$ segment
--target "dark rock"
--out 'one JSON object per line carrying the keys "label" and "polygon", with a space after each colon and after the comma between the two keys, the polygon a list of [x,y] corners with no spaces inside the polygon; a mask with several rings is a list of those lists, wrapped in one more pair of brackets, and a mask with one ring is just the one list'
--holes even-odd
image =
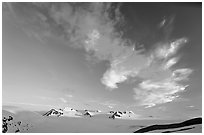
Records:
{"label": "dark rock", "polygon": [[84,115],[87,116],[85,115],[92,117],[92,116],[89,112],[85,112]]}
{"label": "dark rock", "polygon": [[122,114],[122,112],[118,111],[118,113]]}
{"label": "dark rock", "polygon": [[5,116],[2,121],[5,122],[7,121],[7,118]]}
{"label": "dark rock", "polygon": [[21,121],[18,121],[17,124],[20,125],[21,123]]}
{"label": "dark rock", "polygon": [[113,116],[109,116],[109,118],[115,119],[115,115],[111,115]]}
{"label": "dark rock", "polygon": [[110,111],[110,113],[114,113],[114,111]]}
{"label": "dark rock", "polygon": [[3,133],[7,132],[8,128],[7,123],[2,125],[3,131],[2,130]]}
{"label": "dark rock", "polygon": [[9,116],[8,121],[13,120],[13,117],[11,116]]}
{"label": "dark rock", "polygon": [[18,129],[14,132],[17,133],[21,131]]}

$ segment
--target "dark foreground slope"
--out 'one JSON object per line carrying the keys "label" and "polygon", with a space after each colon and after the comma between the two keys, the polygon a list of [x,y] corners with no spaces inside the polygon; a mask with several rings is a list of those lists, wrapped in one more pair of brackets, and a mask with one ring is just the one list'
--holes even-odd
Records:
{"label": "dark foreground slope", "polygon": [[[160,125],[152,125],[138,130],[133,133],[141,133],[148,132],[156,130],[172,129],[180,128],[183,127],[195,125],[200,124],[202,124],[202,118],[195,118],[179,123],[170,124]],[[167,133],[179,131],[187,130],[195,128],[196,127],[187,127],[189,128],[185,128],[172,131],[165,131],[162,133]]]}

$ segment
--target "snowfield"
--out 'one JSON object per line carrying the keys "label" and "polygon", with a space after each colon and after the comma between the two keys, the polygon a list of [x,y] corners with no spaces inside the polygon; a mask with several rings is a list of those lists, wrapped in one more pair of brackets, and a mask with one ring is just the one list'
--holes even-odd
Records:
{"label": "snowfield", "polygon": [[[182,122],[185,120],[166,120],[150,119],[152,118],[146,119],[141,118],[132,112],[127,111],[125,112],[114,111],[112,112],[104,112],[89,110],[77,110],[70,108],[65,108],[63,109],[51,109],[50,111],[46,112],[17,111],[13,113],[8,110],[2,110],[2,121],[4,121],[4,128],[5,126],[4,132],[7,133],[7,132],[12,133],[18,132],[25,133],[132,133],[140,129],[145,128],[151,125],[159,124],[161,125]],[[148,131],[148,132],[152,132],[156,133],[161,132],[179,132],[202,133],[202,124],[191,125],[187,127],[181,127],[172,129],[168,129]],[[54,111],[61,111],[61,116],[60,114]],[[115,118],[110,118],[115,115]],[[14,119],[10,120],[11,116]],[[5,129],[7,125],[7,130]],[[86,114],[90,114],[90,116]]]}

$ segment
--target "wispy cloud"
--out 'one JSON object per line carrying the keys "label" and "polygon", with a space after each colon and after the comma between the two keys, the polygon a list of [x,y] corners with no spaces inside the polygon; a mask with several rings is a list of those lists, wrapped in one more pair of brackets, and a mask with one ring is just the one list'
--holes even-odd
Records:
{"label": "wispy cloud", "polygon": [[147,58],[140,54],[139,51],[133,51],[133,49],[131,48],[127,48],[130,50],[126,50],[124,53],[120,53],[122,54],[121,56],[116,58],[112,61],[111,62],[111,66],[104,74],[102,80],[101,78],[102,83],[106,85],[108,87],[112,89],[117,88],[118,88],[117,84],[125,81],[130,77],[135,77],[141,69],[143,69],[146,65]]}
{"label": "wispy cloud", "polygon": [[[68,44],[74,47],[79,48],[85,48],[88,52],[90,51],[97,50],[96,46],[101,47],[102,44],[106,46],[102,51],[108,51],[109,46],[117,36],[118,37],[114,31],[114,27],[117,23],[122,21],[122,17],[120,15],[119,8],[120,4],[116,4],[117,6],[110,3],[75,3],[69,2],[71,3],[7,3],[8,7],[9,7],[10,11],[16,19],[19,24],[26,32],[35,37],[41,37],[42,40],[48,37],[52,36],[59,37],[66,40]],[[100,37],[100,41],[95,45],[96,40],[99,40]],[[100,49],[97,51],[101,52]],[[99,53],[96,54],[99,55]]]}
{"label": "wispy cloud", "polygon": [[[177,52],[179,47],[184,43],[186,43],[186,39],[182,38],[173,42],[168,45],[163,45],[167,47],[157,48],[156,49],[156,53],[152,53],[153,59],[151,64],[156,66],[156,69],[152,70],[147,70],[153,66],[149,66],[143,71],[142,75],[138,75],[144,79],[144,81],[140,83],[137,87],[134,88],[135,95],[134,98],[138,101],[140,105],[144,105],[148,107],[151,107],[157,105],[155,104],[160,104],[170,102],[177,98],[178,96],[179,98],[178,93],[184,91],[188,85],[182,85],[180,82],[186,81],[193,70],[188,68],[175,69],[171,69],[171,66],[177,63],[178,61],[177,57],[170,58],[175,55],[176,55]],[[148,74],[145,74],[146,70]]]}
{"label": "wispy cloud", "polygon": [[[8,7],[13,14],[27,32],[32,31],[33,35],[37,35],[43,39],[49,37],[54,36],[63,39],[71,46],[77,48],[83,48],[87,53],[89,60],[91,57],[100,61],[104,60],[108,61],[110,65],[109,67],[101,79],[101,83],[105,85],[110,90],[118,88],[118,84],[126,81],[133,77],[142,79],[141,83],[133,89],[135,93],[134,97],[138,104],[139,105],[144,105],[148,107],[172,101],[178,97],[178,92],[184,91],[188,85],[183,85],[182,82],[188,80],[188,76],[192,73],[193,69],[186,68],[176,69],[175,66],[179,61],[180,56],[176,55],[178,51],[185,43],[189,42],[187,38],[182,38],[172,41],[168,39],[172,29],[172,24],[176,17],[170,17],[170,19],[164,19],[162,23],[159,24],[159,28],[163,29],[166,36],[164,40],[157,43],[154,48],[150,50],[146,50],[144,46],[137,50],[138,45],[133,43],[128,39],[123,38],[123,32],[117,30],[116,26],[120,25],[125,20],[120,10],[120,4],[102,3],[85,3],[81,4],[73,3],[10,3]],[[62,103],[67,101],[63,98],[61,98]]]}
{"label": "wispy cloud", "polygon": [[119,59],[120,57],[111,62],[111,66],[109,70],[107,70],[102,79],[102,83],[111,89],[118,88],[117,84],[124,82],[131,77],[138,77],[143,80],[138,86],[134,88],[135,95],[134,98],[137,102],[138,105],[144,105],[148,107],[156,106],[154,105],[159,104],[170,102],[174,100],[179,97],[178,93],[185,90],[188,85],[183,85],[179,82],[182,82],[188,80],[188,76],[192,73],[193,70],[188,68],[173,69],[172,66],[179,62],[179,56],[175,56],[180,48],[187,42],[187,38],[181,38],[172,42],[163,43],[163,44],[159,43],[156,48],[149,52],[149,54],[142,54],[136,51],[130,50],[129,52],[130,56],[123,53],[123,59]]}
{"label": "wispy cloud", "polygon": [[68,102],[65,98],[61,97],[60,96],[59,100],[64,103],[67,103]]}

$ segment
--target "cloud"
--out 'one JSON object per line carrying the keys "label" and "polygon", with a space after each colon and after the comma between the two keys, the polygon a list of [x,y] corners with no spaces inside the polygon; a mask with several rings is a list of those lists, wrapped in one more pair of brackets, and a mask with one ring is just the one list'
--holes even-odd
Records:
{"label": "cloud", "polygon": [[74,96],[70,94],[68,94],[64,96],[67,96],[65,97],[71,98]]}
{"label": "cloud", "polygon": [[[121,4],[103,3],[9,3],[8,6],[10,10],[24,30],[34,36],[43,40],[50,37],[57,37],[66,41],[69,46],[86,50],[89,59],[92,58],[102,61],[108,61],[110,65],[101,79],[101,83],[105,85],[110,90],[117,89],[119,83],[123,83],[131,78],[139,78],[143,81],[133,89],[135,93],[134,97],[139,103],[139,105],[145,105],[150,107],[155,105],[173,101],[178,97],[177,93],[185,90],[188,85],[182,85],[181,82],[188,80],[188,76],[192,73],[193,70],[188,68],[174,69],[179,60],[180,56],[177,55],[178,50],[186,43],[188,42],[188,39],[184,37],[172,41],[168,39],[172,29],[172,24],[176,17],[165,18],[159,27],[164,30],[166,37],[163,41],[158,42],[153,49],[146,50],[144,45],[138,49],[137,44],[133,43],[128,39],[123,38],[123,32],[118,30],[116,26],[120,26],[125,21],[120,9]],[[61,102],[66,102],[62,97]]]}
{"label": "cloud", "polygon": [[74,47],[79,48],[84,48],[88,51],[95,49],[90,45],[94,45],[95,40],[93,39],[100,35],[101,40],[105,40],[110,44],[115,37],[117,33],[114,32],[114,27],[117,23],[121,21],[120,13],[118,9],[120,4],[114,4],[118,6],[114,6],[110,3],[80,3],[68,2],[66,3],[6,3],[7,7],[9,7],[9,10],[15,18],[19,25],[28,33],[29,33],[35,37],[41,37],[41,39],[45,39],[45,38],[53,36],[62,38],[66,40],[70,44]]}
{"label": "cloud", "polygon": [[108,87],[112,89],[117,88],[117,84],[125,81],[130,77],[135,77],[141,69],[142,69],[147,65],[146,60],[147,62],[147,58],[143,55],[140,54],[140,51],[133,51],[132,47],[131,49],[130,47],[128,51],[127,49],[126,52],[121,54],[120,57],[115,58],[112,62],[111,60],[111,66],[104,74],[102,80],[101,78],[102,83],[106,85]]}
{"label": "cloud", "polygon": [[122,33],[116,30],[116,26],[123,22],[123,18],[119,9],[121,4],[103,3],[51,3],[8,3],[10,10],[18,21],[24,30],[31,35],[39,39],[40,38],[43,40],[47,38],[52,36],[59,37],[65,39],[70,46],[77,48],[83,48],[86,50],[87,54],[100,60],[106,60],[110,62],[111,67],[104,75],[102,82],[104,84],[108,87],[116,88],[116,83],[124,81],[127,75],[131,73],[120,74],[118,77],[114,75],[121,71],[112,71],[120,63],[132,54],[134,50],[134,44],[130,44],[127,39],[122,39]]}
{"label": "cloud", "polygon": [[[78,48],[84,48],[88,54],[100,60],[106,60],[110,62],[111,68],[106,72],[101,80],[107,87],[113,88],[117,88],[116,83],[119,83],[125,81],[127,77],[131,74],[133,69],[129,69],[130,71],[126,72],[127,69],[121,69],[124,67],[122,61],[126,61],[129,56],[133,54],[132,59],[137,58],[138,52],[134,53],[134,44],[132,44],[126,39],[122,39],[122,33],[116,30],[116,26],[123,22],[123,18],[119,9],[121,4],[103,3],[84,3],[82,4],[72,3],[14,3],[9,3],[10,10],[17,19],[23,27],[27,33],[29,33],[35,37],[44,39],[50,36],[54,36],[63,37],[63,39],[66,39],[67,43],[73,47]],[[120,69],[116,68],[120,64]],[[122,73],[117,76],[115,76],[119,73]]]}
{"label": "cloud", "polygon": [[138,103],[136,104],[144,106],[151,107],[156,105],[174,101],[178,97],[178,93],[185,90],[188,85],[182,85],[177,81],[184,81],[188,80],[188,76],[192,73],[193,69],[185,68],[177,69],[173,70],[172,67],[174,65],[179,61],[179,56],[175,56],[180,48],[188,41],[187,38],[181,38],[171,42],[159,43],[157,44],[155,49],[151,50],[148,54],[141,53],[141,50],[136,50],[128,48],[127,53],[121,53],[120,56],[116,57],[110,61],[110,68],[106,71],[101,80],[103,84],[105,84],[110,90],[118,88],[117,84],[124,82],[132,77],[138,77],[143,80],[138,86],[133,89],[135,93],[134,98]]}
{"label": "cloud", "polygon": [[160,104],[171,102],[177,98],[179,97],[178,93],[184,91],[188,85],[184,85],[180,83],[188,80],[188,76],[193,72],[193,70],[188,68],[172,69],[170,68],[178,62],[178,57],[173,57],[172,59],[172,56],[176,55],[177,52],[181,45],[186,42],[186,38],[182,38],[170,43],[169,46],[165,46],[169,44],[164,44],[165,48],[160,46],[151,54],[152,58],[151,63],[137,75],[144,79],[143,80],[138,86],[134,88],[134,90],[135,94],[134,99],[139,102],[136,104],[141,105],[143,105],[147,107],[151,107]]}
{"label": "cloud", "polygon": [[112,109],[114,107],[112,106],[107,106]]}
{"label": "cloud", "polygon": [[170,59],[165,63],[164,68],[164,69],[168,69],[177,63],[179,59],[178,57],[175,57]]}
{"label": "cloud", "polygon": [[179,39],[178,39],[170,43],[171,44],[165,43],[159,43],[162,45],[158,45],[156,49],[155,50],[155,57],[162,59],[163,58],[167,58],[175,54],[182,46],[183,45],[188,42],[187,38],[181,38]]}
{"label": "cloud", "polygon": [[103,84],[104,84],[111,89],[119,88],[117,86],[117,84],[127,80],[131,77],[135,77],[148,78],[154,76],[152,75],[156,73],[162,74],[159,76],[164,76],[170,74],[171,72],[169,69],[178,62],[179,58],[180,57],[177,57],[169,58],[174,55],[183,44],[186,43],[187,39],[186,38],[182,38],[177,40],[170,43],[164,43],[163,45],[160,43],[158,44],[156,49],[151,51],[149,55],[141,53],[141,50],[136,50],[128,48],[130,50],[126,50],[124,54],[124,52],[118,57],[117,57],[111,61],[110,60],[111,66],[106,72],[103,76],[102,80],[101,80]]}
{"label": "cloud", "polygon": [[124,81],[128,78],[127,77],[128,72],[123,72],[117,71],[113,69],[111,69],[107,71],[106,72],[104,75],[103,79],[101,80],[103,84],[104,84],[108,87],[114,89],[114,88],[118,88],[117,83],[119,83]]}
{"label": "cloud", "polygon": [[178,69],[174,70],[172,74],[173,76],[173,80],[176,81],[181,81],[186,80],[184,81],[188,80],[188,76],[193,72],[193,70],[186,68],[181,68],[183,69]]}
{"label": "cloud", "polygon": [[139,87],[134,88],[135,95],[135,99],[138,100],[139,100],[140,103],[138,104],[143,105],[149,107],[155,106],[156,104],[160,104],[170,102],[174,100],[174,99],[178,97],[177,93],[183,91],[188,85],[185,86],[177,84],[174,82],[170,82],[170,80],[168,80],[157,82],[153,82],[149,80],[147,81],[143,81],[145,82],[140,83]]}
{"label": "cloud", "polygon": [[68,102],[66,99],[61,97],[62,98],[59,98],[61,102],[66,103]]}

